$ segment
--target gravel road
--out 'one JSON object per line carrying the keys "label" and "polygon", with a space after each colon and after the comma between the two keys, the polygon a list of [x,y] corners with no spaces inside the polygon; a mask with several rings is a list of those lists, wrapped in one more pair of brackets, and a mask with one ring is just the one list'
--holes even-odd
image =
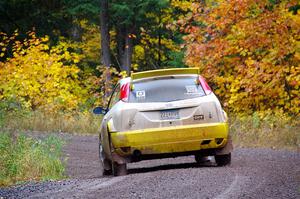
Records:
{"label": "gravel road", "polygon": [[100,166],[98,159],[98,141],[96,136],[69,136],[67,145],[64,150],[68,158],[67,173],[70,179],[59,181],[32,183],[6,188],[0,188],[0,198],[110,198],[211,198],[219,199],[244,198],[295,198],[300,198],[300,152],[281,151],[268,149],[240,148],[235,149],[232,155],[232,162],[231,166],[223,167],[216,167],[213,160],[205,165],[196,165],[192,156],[157,160],[146,161],[129,164],[129,173],[127,176],[115,177],[102,177],[99,172]]}

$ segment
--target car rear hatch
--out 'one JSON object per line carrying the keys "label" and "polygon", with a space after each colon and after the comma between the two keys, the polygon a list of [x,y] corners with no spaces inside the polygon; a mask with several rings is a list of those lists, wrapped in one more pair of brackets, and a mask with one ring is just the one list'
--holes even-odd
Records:
{"label": "car rear hatch", "polygon": [[124,103],[121,115],[121,127],[119,132],[112,133],[113,144],[119,151],[125,148],[129,148],[128,153],[133,153],[133,151],[138,151],[143,154],[167,153],[200,150],[206,148],[215,148],[224,146],[228,135],[228,127],[219,102],[213,93],[207,94],[199,82],[199,75],[178,75],[176,76],[169,76],[150,78],[139,81],[133,83],[129,97],[129,101]]}
{"label": "car rear hatch", "polygon": [[207,123],[216,123],[224,120],[219,103],[215,96],[211,92],[208,96],[199,82],[198,75],[178,75],[176,76],[169,76],[150,78],[140,81],[134,82],[130,93],[128,102],[122,112],[121,120],[122,122],[122,131],[145,129],[146,128],[155,128],[175,126],[188,125]]}

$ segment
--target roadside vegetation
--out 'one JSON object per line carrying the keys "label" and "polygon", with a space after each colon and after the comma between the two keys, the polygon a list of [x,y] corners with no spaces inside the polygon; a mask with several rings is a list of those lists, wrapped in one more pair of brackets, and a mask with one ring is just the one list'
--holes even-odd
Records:
{"label": "roadside vegetation", "polygon": [[234,115],[230,117],[230,132],[232,136],[234,145],[236,147],[260,147],[276,149],[281,150],[281,149],[290,150],[300,150],[300,122],[299,117],[292,117],[287,114],[280,112],[275,113],[271,111],[267,112],[256,112],[251,115]]}
{"label": "roadside vegetation", "polygon": [[41,110],[29,111],[15,111],[11,111],[3,113],[3,117],[0,122],[0,126],[8,131],[13,132],[17,131],[20,132],[29,131],[33,131],[43,133],[61,133],[84,134],[96,134],[99,132],[99,128],[101,121],[101,116],[95,115],[90,112],[78,112],[70,113],[72,112],[60,113],[47,113]]}
{"label": "roadside vegetation", "polygon": [[64,178],[64,161],[61,160],[63,141],[57,137],[52,135],[47,137],[43,139],[37,139],[32,137],[28,137],[23,134],[14,134],[1,131],[0,134],[0,186],[5,186],[23,182],[28,181],[51,180]]}

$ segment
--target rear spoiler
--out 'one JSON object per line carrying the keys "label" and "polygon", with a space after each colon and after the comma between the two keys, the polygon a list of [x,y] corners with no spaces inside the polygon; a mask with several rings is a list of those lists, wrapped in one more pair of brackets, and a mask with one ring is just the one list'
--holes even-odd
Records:
{"label": "rear spoiler", "polygon": [[193,74],[195,74],[199,75],[200,73],[199,68],[176,68],[172,69],[166,69],[154,70],[142,72],[134,73],[131,74],[131,80],[135,80],[145,78],[160,76],[173,75]]}

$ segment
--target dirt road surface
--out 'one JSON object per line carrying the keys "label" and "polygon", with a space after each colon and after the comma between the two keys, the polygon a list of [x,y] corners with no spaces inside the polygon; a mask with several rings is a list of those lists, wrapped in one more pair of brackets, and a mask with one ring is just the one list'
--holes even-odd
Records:
{"label": "dirt road surface", "polygon": [[192,156],[157,160],[145,161],[137,163],[128,164],[129,172],[128,176],[114,177],[102,177],[99,172],[100,168],[98,157],[98,140],[96,136],[68,136],[68,144],[65,148],[65,153],[68,158],[67,173],[70,179],[59,181],[32,183],[6,188],[0,188],[0,198],[110,198],[205,198],[223,199],[240,198],[270,198],[274,199],[278,198],[300,198],[300,152],[282,151],[267,149],[236,148],[232,154],[232,165],[224,167],[216,167],[213,160],[205,165],[197,165]]}

